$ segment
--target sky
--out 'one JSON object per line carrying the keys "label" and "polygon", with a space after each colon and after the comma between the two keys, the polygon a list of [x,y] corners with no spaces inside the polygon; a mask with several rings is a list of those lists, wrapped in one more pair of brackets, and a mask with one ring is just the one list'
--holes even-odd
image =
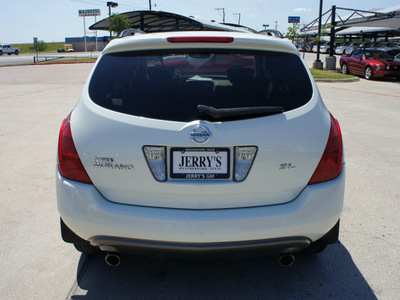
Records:
{"label": "sky", "polygon": [[[32,43],[34,37],[47,42],[64,42],[66,37],[84,37],[84,23],[83,17],[79,17],[78,11],[84,9],[101,9],[101,16],[97,17],[97,21],[107,17],[108,13],[107,1],[93,0],[15,0],[11,1],[0,0],[1,5],[0,16],[2,26],[0,32],[0,44]],[[187,16],[195,16],[210,21],[222,22],[222,7],[225,11],[225,21],[229,23],[238,23],[238,14],[240,14],[240,24],[262,31],[264,24],[268,24],[270,28],[276,28],[284,33],[291,24],[288,23],[288,16],[300,16],[302,24],[308,24],[318,17],[320,0],[151,0],[152,9],[176,13]],[[323,0],[323,13],[333,6],[367,10],[399,6],[399,0]],[[136,10],[149,10],[149,0],[112,0],[118,3],[118,7],[112,9],[112,13],[121,13]],[[95,23],[95,17],[85,17],[86,28]],[[86,29],[86,34],[93,37],[96,32]],[[107,32],[98,31],[98,36],[107,35]]]}

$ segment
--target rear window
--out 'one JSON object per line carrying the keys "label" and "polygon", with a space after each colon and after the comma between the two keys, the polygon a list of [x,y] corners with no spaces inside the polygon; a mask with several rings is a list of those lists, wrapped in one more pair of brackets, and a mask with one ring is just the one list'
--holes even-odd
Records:
{"label": "rear window", "polygon": [[197,105],[204,105],[216,108],[230,108],[280,106],[286,111],[297,108],[305,104],[312,98],[312,85],[302,62],[297,55],[272,52],[258,52],[201,50],[197,50],[150,52],[128,52],[109,54],[102,57],[95,70],[89,85],[89,95],[93,102],[107,109],[131,115],[164,120],[181,121],[186,122],[200,119],[197,115]]}

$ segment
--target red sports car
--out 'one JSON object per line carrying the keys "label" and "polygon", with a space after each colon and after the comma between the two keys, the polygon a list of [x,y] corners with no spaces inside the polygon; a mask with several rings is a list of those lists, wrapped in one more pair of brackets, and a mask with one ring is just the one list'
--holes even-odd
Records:
{"label": "red sports car", "polygon": [[400,62],[394,61],[392,57],[387,53],[383,51],[372,49],[358,49],[348,56],[344,55],[340,58],[340,64],[342,73],[346,74],[350,73],[363,76],[369,80],[374,78],[390,76],[400,79]]}

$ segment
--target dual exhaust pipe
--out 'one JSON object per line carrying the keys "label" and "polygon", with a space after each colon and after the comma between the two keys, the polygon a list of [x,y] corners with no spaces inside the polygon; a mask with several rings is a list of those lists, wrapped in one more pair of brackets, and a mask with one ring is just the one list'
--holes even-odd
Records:
{"label": "dual exhaust pipe", "polygon": [[[115,253],[109,253],[111,252],[107,253],[105,257],[105,261],[109,266],[116,267],[120,265],[121,261],[121,259],[119,255]],[[293,254],[289,253],[285,254],[284,254],[279,257],[279,262],[281,266],[288,267],[293,265],[295,261],[295,258]]]}

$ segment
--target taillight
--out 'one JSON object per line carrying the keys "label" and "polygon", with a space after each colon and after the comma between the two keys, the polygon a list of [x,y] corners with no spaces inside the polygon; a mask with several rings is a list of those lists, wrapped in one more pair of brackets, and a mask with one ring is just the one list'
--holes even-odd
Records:
{"label": "taillight", "polygon": [[168,36],[167,41],[171,43],[230,43],[234,41],[234,37],[222,37],[196,36],[181,36],[179,37],[169,37]]}
{"label": "taillight", "polygon": [[60,174],[65,178],[71,180],[89,184],[93,184],[89,177],[81,161],[74,144],[71,131],[70,122],[70,114],[63,122],[61,127],[59,136],[58,153],[58,162]]}
{"label": "taillight", "polygon": [[329,137],[327,143],[325,150],[315,171],[308,184],[314,184],[323,182],[335,179],[340,175],[342,168],[343,150],[342,137],[340,127],[338,122],[331,114],[331,124]]}

